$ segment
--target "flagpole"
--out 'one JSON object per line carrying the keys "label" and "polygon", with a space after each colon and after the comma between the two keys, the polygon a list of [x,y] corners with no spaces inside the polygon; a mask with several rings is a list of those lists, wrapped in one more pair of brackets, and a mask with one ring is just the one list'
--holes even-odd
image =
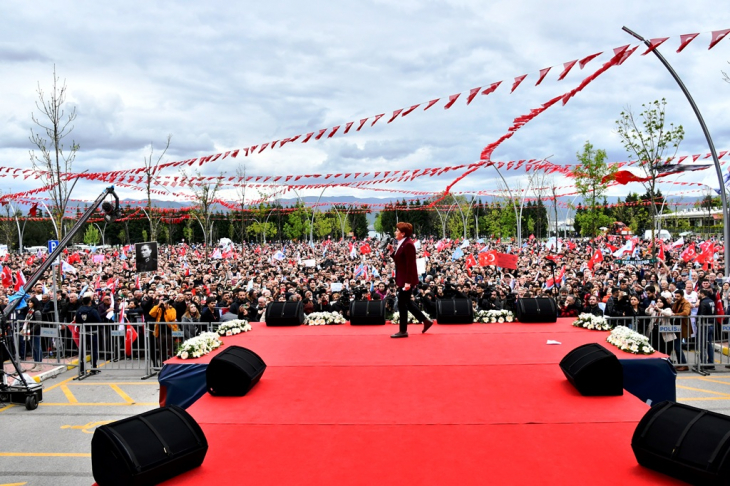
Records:
{"label": "flagpole", "polygon": [[670,73],[675,80],[686,97],[694,112],[702,129],[708,144],[713,160],[718,178],[723,214],[724,265],[724,277],[728,278],[730,271],[730,225],[728,219],[728,209],[727,200],[722,170],[711,135],[697,106],[688,90],[676,72],[664,57],[660,53],[656,48],[652,48],[652,44],[641,36],[624,26],[623,30],[648,46]]}

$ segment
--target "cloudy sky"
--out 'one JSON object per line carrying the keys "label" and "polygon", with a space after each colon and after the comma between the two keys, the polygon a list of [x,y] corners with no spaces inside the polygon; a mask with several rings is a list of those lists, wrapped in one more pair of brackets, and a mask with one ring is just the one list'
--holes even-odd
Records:
{"label": "cloudy sky", "polygon": [[[624,24],[648,38],[671,37],[660,49],[679,72],[701,108],[719,151],[730,150],[730,84],[723,81],[721,71],[730,71],[730,36],[708,51],[712,31],[730,28],[730,11],[716,0],[583,2],[432,0],[368,0],[336,2],[146,2],[131,0],[124,2],[62,1],[0,4],[0,121],[0,167],[29,168],[30,132],[38,82],[46,90],[51,87],[53,66],[68,85],[68,103],[78,111],[72,138],[81,146],[73,171],[121,170],[141,166],[151,146],[159,152],[169,133],[173,139],[165,161],[183,160],[264,143],[387,113],[376,125],[307,144],[296,143],[251,157],[207,164],[199,168],[203,175],[235,174],[245,166],[246,175],[275,175],[396,170],[467,164],[477,161],[482,148],[505,133],[514,118],[571,89],[608,59],[612,49],[635,41],[620,29]],[[679,155],[709,152],[689,105],[655,56],[640,56],[641,49],[624,63],[606,72],[566,105],[556,105],[528,124],[496,150],[492,159],[504,161],[548,157],[557,164],[573,163],[585,140],[607,151],[611,162],[628,159],[613,127],[621,110],[666,97],[669,119],[683,125],[687,133]],[[480,169],[455,186],[454,191],[492,190],[498,187],[495,169]],[[452,173],[389,187],[413,190],[441,190],[459,174]],[[563,81],[556,81],[564,63],[601,51],[606,52],[581,70],[576,66]],[[12,193],[37,187],[38,181],[0,177],[0,191]],[[427,112],[420,109],[387,125],[391,112],[437,98],[442,100]],[[497,91],[465,105],[469,90],[498,81],[504,81]],[[101,182],[82,182],[75,196],[92,199],[106,186]],[[332,188],[326,195],[387,196],[371,191]],[[683,176],[678,180],[718,183],[710,170]],[[676,54],[680,34],[701,33],[682,53]],[[526,185],[524,171],[505,172],[511,185]],[[123,198],[141,198],[143,193],[123,188],[118,191]],[[513,94],[509,92],[515,76],[529,75]],[[642,189],[636,185],[614,189],[615,196]],[[535,86],[541,69],[554,66],[542,84]],[[450,110],[443,107],[449,95],[462,93]],[[678,186],[667,186],[665,193],[683,190]],[[570,183],[557,177],[558,186]],[[164,174],[180,175],[172,168]]]}

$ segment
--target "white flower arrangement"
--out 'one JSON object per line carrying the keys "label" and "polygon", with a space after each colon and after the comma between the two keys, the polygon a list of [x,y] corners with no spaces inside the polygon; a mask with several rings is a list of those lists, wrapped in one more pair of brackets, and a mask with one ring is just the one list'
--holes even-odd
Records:
{"label": "white flower arrangement", "polygon": [[612,325],[602,316],[596,316],[592,314],[587,313],[583,313],[578,316],[578,318],[571,324],[576,327],[580,327],[591,330],[608,331],[612,329]]}
{"label": "white flower arrangement", "polygon": [[513,313],[508,310],[479,310],[475,312],[474,318],[475,322],[480,323],[495,323],[514,322],[515,318]]}
{"label": "white flower arrangement", "polygon": [[305,320],[306,324],[311,326],[318,325],[326,325],[345,324],[347,321],[340,313],[336,312],[313,312],[306,316]]}
{"label": "white flower arrangement", "polygon": [[217,329],[217,333],[221,336],[230,336],[245,332],[251,331],[252,327],[247,320],[237,319],[238,320],[233,320],[222,323]]}
{"label": "white flower arrangement", "polygon": [[[419,324],[420,322],[412,313],[408,312],[408,323],[411,324]],[[400,312],[396,311],[394,314],[391,322],[394,324],[399,324],[400,320]],[[430,319],[430,316],[425,312],[423,312],[424,316],[428,319]]]}
{"label": "white flower arrangement", "polygon": [[222,345],[218,334],[214,332],[204,332],[196,336],[185,341],[179,346],[177,354],[181,359],[198,358],[209,353]]}
{"label": "white flower arrangement", "polygon": [[649,338],[624,326],[616,326],[611,332],[607,339],[607,342],[616,346],[623,351],[635,354],[641,354],[646,355],[653,354],[655,351],[649,343]]}

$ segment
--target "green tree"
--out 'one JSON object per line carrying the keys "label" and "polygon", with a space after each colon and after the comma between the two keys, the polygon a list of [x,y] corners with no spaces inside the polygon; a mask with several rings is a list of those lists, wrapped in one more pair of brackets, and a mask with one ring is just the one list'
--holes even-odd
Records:
{"label": "green tree", "polygon": [[291,240],[298,240],[302,238],[305,238],[309,231],[309,211],[304,207],[303,203],[299,202],[295,206],[296,210],[290,212],[283,227],[284,236]]}
{"label": "green tree", "polygon": [[98,244],[100,240],[100,233],[96,227],[92,224],[89,224],[84,234],[84,238],[83,240],[86,245],[94,246]]}
{"label": "green tree", "polygon": [[[643,184],[647,191],[649,200],[654,202],[656,193],[656,180],[664,165],[673,159],[684,137],[684,130],[681,124],[675,127],[673,123],[666,123],[666,99],[652,101],[647,105],[642,103],[643,111],[637,116],[628,108],[621,112],[620,117],[616,122],[618,134],[628,154],[630,159],[635,157],[649,180]],[[656,204],[650,204],[650,221],[653,241],[656,228]],[[656,254],[656,246],[652,244],[652,255]]]}
{"label": "green tree", "polygon": [[598,228],[603,225],[598,221],[604,216],[603,208],[597,208],[597,202],[606,192],[608,183],[603,181],[604,177],[610,176],[616,172],[618,166],[608,166],[607,161],[607,155],[605,150],[601,149],[596,150],[590,142],[586,141],[583,148],[583,152],[575,154],[579,163],[572,172],[578,192],[587,206],[585,215],[581,215],[582,220],[581,225],[583,235],[596,236]]}

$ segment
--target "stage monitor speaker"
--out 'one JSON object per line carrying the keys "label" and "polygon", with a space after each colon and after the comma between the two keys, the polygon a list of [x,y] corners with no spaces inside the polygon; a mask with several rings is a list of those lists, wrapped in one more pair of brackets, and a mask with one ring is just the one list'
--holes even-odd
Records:
{"label": "stage monitor speaker", "polygon": [[350,303],[350,325],[383,325],[386,323],[385,312],[385,300],[365,300],[359,301],[355,300]]}
{"label": "stage monitor speaker", "polygon": [[558,311],[555,301],[551,298],[519,298],[515,304],[515,313],[518,321],[524,323],[556,323]]}
{"label": "stage monitor speaker", "polygon": [[639,423],[632,437],[632,448],[639,464],[653,470],[695,485],[730,484],[730,417],[717,413],[669,401],[665,401],[655,405],[646,413]]}
{"label": "stage monitor speaker", "polygon": [[161,408],[98,427],[94,433],[91,444],[92,474],[98,486],[142,486],[158,484],[201,465],[208,451],[208,444],[202,429],[186,411],[179,407],[173,406]]}
{"label": "stage monitor speaker", "polygon": [[260,379],[266,368],[264,361],[254,351],[238,346],[232,346],[212,358],[206,370],[206,388],[211,395],[218,396],[244,396]]}
{"label": "stage monitor speaker", "polygon": [[612,396],[623,395],[623,369],[617,357],[607,349],[599,344],[592,343],[579,346],[568,353],[560,362],[560,367],[568,380],[583,396]]}
{"label": "stage monitor speaker", "polygon": [[437,300],[436,305],[437,314],[436,317],[437,324],[472,324],[474,321],[474,313],[471,299],[467,298],[453,298],[447,299]]}
{"label": "stage monitor speaker", "polygon": [[297,326],[304,323],[304,313],[302,301],[292,302],[277,302],[268,303],[265,312],[265,320],[267,326]]}

